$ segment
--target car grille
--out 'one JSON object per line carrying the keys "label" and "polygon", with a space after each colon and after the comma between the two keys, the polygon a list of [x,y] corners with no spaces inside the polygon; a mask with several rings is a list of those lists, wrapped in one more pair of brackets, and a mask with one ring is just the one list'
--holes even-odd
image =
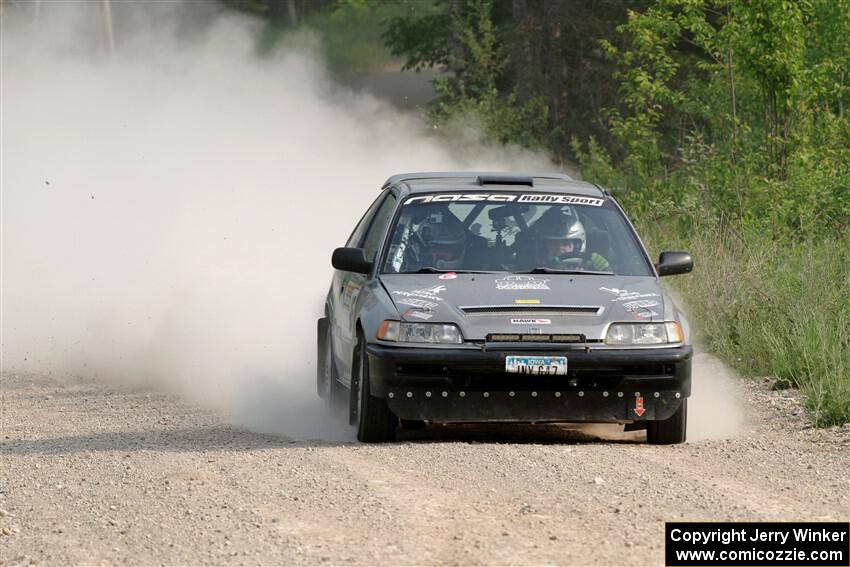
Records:
{"label": "car grille", "polygon": [[565,333],[551,334],[525,334],[503,333],[491,333],[486,336],[487,343],[496,342],[509,342],[562,343],[586,343],[586,336],[582,334],[569,334]]}
{"label": "car grille", "polygon": [[518,313],[523,313],[524,315],[567,314],[578,314],[597,315],[602,312],[602,307],[596,306],[543,305],[530,304],[532,305],[501,305],[479,306],[460,306],[459,309],[464,313],[470,315],[482,314],[487,315]]}

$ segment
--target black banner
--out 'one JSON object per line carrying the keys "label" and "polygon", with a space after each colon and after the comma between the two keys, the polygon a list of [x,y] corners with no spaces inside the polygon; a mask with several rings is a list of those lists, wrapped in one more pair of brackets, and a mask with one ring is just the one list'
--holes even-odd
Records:
{"label": "black banner", "polygon": [[737,522],[730,523],[670,522],[665,525],[665,562],[668,567],[728,566],[745,567],[799,566],[804,567],[850,567],[850,524],[839,522]]}

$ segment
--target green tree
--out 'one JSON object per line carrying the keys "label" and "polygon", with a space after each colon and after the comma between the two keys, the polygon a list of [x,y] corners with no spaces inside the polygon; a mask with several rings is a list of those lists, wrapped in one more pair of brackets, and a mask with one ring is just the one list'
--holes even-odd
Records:
{"label": "green tree", "polygon": [[805,35],[804,25],[812,9],[810,0],[755,0],[741,3],[734,10],[739,23],[735,40],[738,45],[739,62],[746,72],[754,79],[761,89],[765,120],[765,140],[770,162],[775,165],[780,177],[785,177],[789,143],[795,103],[794,97],[795,91],[800,85],[804,67]]}

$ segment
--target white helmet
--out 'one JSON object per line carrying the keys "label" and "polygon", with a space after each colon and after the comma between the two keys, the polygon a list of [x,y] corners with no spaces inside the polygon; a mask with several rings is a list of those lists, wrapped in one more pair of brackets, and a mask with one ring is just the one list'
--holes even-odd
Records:
{"label": "white helmet", "polygon": [[566,262],[573,258],[578,259],[584,254],[586,246],[586,232],[584,226],[570,208],[563,208],[557,209],[553,208],[542,216],[533,227],[537,238],[539,259],[544,260],[547,264],[551,263],[558,264]]}

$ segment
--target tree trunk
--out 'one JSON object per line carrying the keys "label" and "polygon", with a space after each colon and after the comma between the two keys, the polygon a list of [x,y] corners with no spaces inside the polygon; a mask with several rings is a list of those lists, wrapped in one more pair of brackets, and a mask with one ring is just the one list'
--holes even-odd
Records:
{"label": "tree trunk", "polygon": [[548,2],[544,3],[543,22],[545,33],[541,58],[544,68],[544,83],[545,87],[544,96],[548,99],[551,115],[550,119],[555,127],[559,128],[562,117],[562,100],[566,95],[566,91],[561,88],[567,88],[566,75],[563,58],[560,53],[562,26],[562,15],[563,3]]}
{"label": "tree trunk", "polygon": [[791,109],[786,104],[784,107],[784,112],[781,153],[780,158],[780,175],[783,180],[787,177],[787,163],[788,147],[790,140],[790,131],[793,115]]}
{"label": "tree trunk", "polygon": [[287,0],[287,15],[288,25],[291,27],[296,27],[298,24],[298,20],[295,2],[295,0]]}
{"label": "tree trunk", "polygon": [[[731,143],[730,154],[732,166],[736,167],[737,128],[737,120],[736,93],[733,60],[733,51],[731,47],[727,51],[727,65],[731,97]],[[726,17],[727,15],[727,25],[731,25],[731,13],[730,8],[727,4]]]}
{"label": "tree trunk", "polygon": [[111,0],[102,0],[102,10],[104,41],[106,50],[110,55],[114,50],[114,41],[113,24]]}
{"label": "tree trunk", "polygon": [[447,66],[449,71],[454,73],[456,78],[461,82],[464,73],[465,49],[458,32],[463,20],[463,12],[460,0],[451,0],[449,9],[452,19],[451,25],[457,28],[450,35],[450,39],[451,47],[449,57],[449,61]]}
{"label": "tree trunk", "polygon": [[530,51],[528,43],[529,33],[529,18],[527,0],[512,0],[511,7],[511,14],[514,30],[510,50],[510,67],[517,90],[518,101],[525,102],[530,98],[532,90],[528,74],[530,66]]}

